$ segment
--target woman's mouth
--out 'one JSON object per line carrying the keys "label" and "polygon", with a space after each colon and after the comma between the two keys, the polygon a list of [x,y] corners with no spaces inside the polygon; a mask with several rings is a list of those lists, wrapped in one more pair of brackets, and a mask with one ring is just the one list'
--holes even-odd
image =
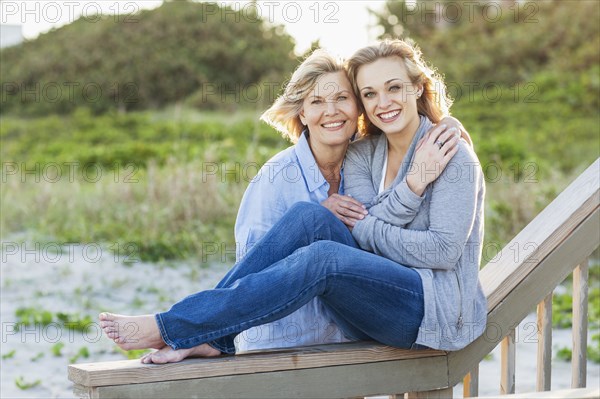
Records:
{"label": "woman's mouth", "polygon": [[321,125],[323,128],[330,129],[334,129],[334,130],[341,127],[345,124],[345,121],[335,121],[337,122],[332,122],[323,124]]}
{"label": "woman's mouth", "polygon": [[395,110],[384,113],[377,114],[378,118],[384,122],[389,122],[395,120],[401,112],[401,110]]}

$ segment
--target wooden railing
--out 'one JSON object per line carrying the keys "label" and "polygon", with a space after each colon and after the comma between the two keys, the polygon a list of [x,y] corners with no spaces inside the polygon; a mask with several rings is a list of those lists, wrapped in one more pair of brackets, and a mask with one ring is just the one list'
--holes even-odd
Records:
{"label": "wooden railing", "polygon": [[[573,275],[572,366],[571,389],[586,387],[587,362],[587,331],[588,309],[588,275],[589,259],[587,258],[574,268]],[[537,306],[537,363],[536,392],[550,391],[551,385],[552,337],[552,302],[553,292],[549,292]],[[515,329],[511,329],[509,333],[501,342],[501,379],[499,391],[501,395],[515,394],[515,361],[516,357],[515,338]],[[463,397],[477,397],[479,381],[478,374],[479,366],[477,366],[463,378]]]}
{"label": "wooden railing", "polygon": [[[505,248],[516,249],[509,254],[503,254],[496,264],[489,264],[482,270],[481,277],[482,283],[488,294],[490,311],[501,305],[495,294],[502,291],[501,285],[511,286],[510,280],[523,275],[523,283],[531,285],[531,290],[521,292],[517,289],[505,295],[503,301],[510,299],[514,305],[506,306],[507,313],[520,313],[518,317],[502,322],[503,329],[509,328],[501,343],[501,379],[499,391],[501,395],[515,393],[515,328],[527,311],[535,305],[537,298],[542,298],[537,304],[537,362],[536,391],[549,391],[551,386],[552,334],[552,299],[554,288],[571,273],[573,274],[572,371],[571,388],[586,387],[588,298],[588,278],[589,256],[600,244],[599,234],[600,224],[598,212],[600,181],[599,177],[600,165],[598,159],[566,190]],[[474,397],[478,395],[478,361],[463,379],[463,397]],[[524,261],[520,264],[506,259],[506,255],[512,256],[518,253],[523,250]],[[559,208],[570,204],[573,220]],[[504,273],[510,268],[514,269],[508,274]],[[465,357],[458,352],[456,357]],[[556,223],[563,224],[557,229]],[[529,269],[528,264],[536,266]]]}
{"label": "wooden railing", "polygon": [[539,341],[537,390],[550,389],[551,331],[551,298],[553,289],[573,272],[574,299],[573,342],[573,387],[585,386],[587,326],[587,259],[600,244],[600,160],[597,160],[530,223],[491,261],[480,271],[480,280],[488,301],[488,320],[484,334],[465,348],[455,352],[402,350],[371,343],[353,343],[269,351],[261,353],[205,359],[189,359],[180,363],[163,365],[144,365],[136,361],[124,361],[70,365],[69,378],[74,382],[76,395],[98,398],[159,398],[166,397],[279,398],[283,397],[314,398],[342,398],[386,394],[408,393],[407,398],[443,398],[452,396],[452,388],[463,380],[466,397],[478,394],[478,365],[501,341],[502,353],[501,393],[515,392],[515,328],[537,304],[538,306]]}

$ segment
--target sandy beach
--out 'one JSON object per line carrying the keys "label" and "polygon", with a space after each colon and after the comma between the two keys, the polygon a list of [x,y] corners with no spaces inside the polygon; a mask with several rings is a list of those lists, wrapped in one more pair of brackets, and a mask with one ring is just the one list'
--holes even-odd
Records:
{"label": "sandy beach", "polygon": [[[229,265],[220,263],[210,265],[188,261],[156,264],[128,261],[127,257],[116,255],[107,248],[94,245],[70,245],[61,249],[55,244],[23,244],[5,241],[2,245],[0,318],[2,323],[0,398],[72,398],[72,384],[67,380],[67,365],[73,362],[83,363],[128,358],[111,341],[102,336],[96,322],[97,313],[107,310],[131,314],[142,314],[165,310],[176,300],[199,290],[210,288],[225,274]],[[535,391],[536,333],[534,315],[530,315],[519,327],[517,334],[517,361],[516,382],[517,392]],[[480,366],[480,395],[497,394],[500,380],[500,352],[499,347]],[[570,388],[570,363],[554,359],[552,367],[552,389]],[[555,349],[571,345],[570,330],[553,330],[553,345]],[[60,322],[59,313],[68,315],[69,320],[91,320],[85,332]],[[600,381],[600,365],[588,362],[588,387]],[[31,325],[24,325],[17,315],[18,310],[21,317],[30,317]],[[462,387],[456,386],[455,397],[462,397]],[[34,316],[47,318],[36,324]]]}

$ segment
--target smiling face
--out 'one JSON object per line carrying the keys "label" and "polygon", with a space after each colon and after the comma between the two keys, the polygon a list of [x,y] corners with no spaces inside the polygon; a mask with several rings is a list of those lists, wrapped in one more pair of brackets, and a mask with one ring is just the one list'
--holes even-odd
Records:
{"label": "smiling face", "polygon": [[303,124],[309,128],[311,144],[334,146],[342,144],[348,144],[349,140],[357,129],[358,106],[349,81],[346,74],[342,71],[322,75],[317,81],[315,86],[303,101],[302,109],[299,116]]}
{"label": "smiling face", "polygon": [[393,56],[394,57],[381,58],[371,63],[362,65],[356,75],[356,81],[360,94],[362,103],[365,110],[365,114],[372,123],[387,135],[396,134],[404,134],[411,135],[415,133],[419,125],[420,120],[417,108],[417,100],[423,88],[412,83],[405,66],[401,58]]}

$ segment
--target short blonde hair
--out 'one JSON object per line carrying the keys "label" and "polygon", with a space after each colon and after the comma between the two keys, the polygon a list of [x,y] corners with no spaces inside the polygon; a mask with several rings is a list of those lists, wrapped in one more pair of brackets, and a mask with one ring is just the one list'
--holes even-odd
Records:
{"label": "short blonde hair", "polygon": [[271,107],[262,114],[259,118],[276,129],[285,137],[289,138],[293,143],[297,142],[305,127],[299,117],[304,100],[315,87],[318,79],[325,74],[339,72],[345,72],[344,64],[342,60],[334,57],[322,49],[316,49],[302,62],[294,72],[290,80],[285,86],[284,93],[275,100]]}
{"label": "short blonde hair", "polygon": [[[406,41],[395,39],[397,40],[386,40],[359,50],[347,61],[346,67],[352,86],[357,98],[361,98],[356,80],[358,72],[362,66],[372,63],[382,58],[397,57],[403,61],[412,84],[423,86],[423,93],[417,100],[417,107],[418,113],[426,116],[434,123],[438,123],[443,117],[448,116],[452,101],[446,94],[446,87],[441,76],[435,70],[428,66],[422,58],[422,53],[417,46]],[[359,129],[363,135],[370,135],[380,131],[372,124],[365,115],[360,101],[362,114],[359,120]]]}

